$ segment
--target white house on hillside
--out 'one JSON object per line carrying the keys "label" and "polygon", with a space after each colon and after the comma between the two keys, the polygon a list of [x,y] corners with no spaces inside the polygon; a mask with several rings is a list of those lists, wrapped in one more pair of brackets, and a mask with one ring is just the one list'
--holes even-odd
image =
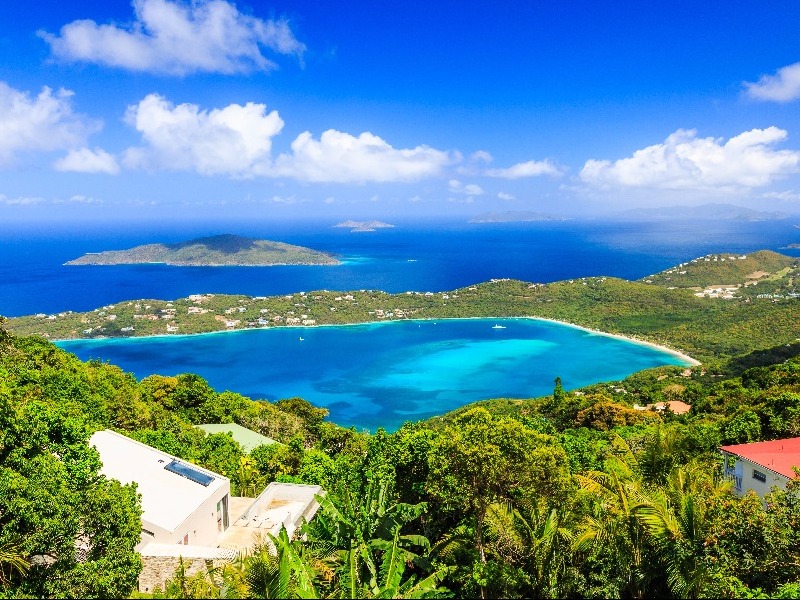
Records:
{"label": "white house on hillside", "polygon": [[732,479],[736,493],[741,496],[752,490],[762,499],[775,487],[785,490],[788,482],[795,477],[794,467],[800,467],[800,437],[779,440],[724,446],[720,448],[724,459],[723,474]]}
{"label": "white house on hillside", "polygon": [[142,556],[143,568],[139,578],[139,591],[149,593],[172,577],[179,564],[183,565],[189,575],[226,562],[268,540],[267,533],[277,536],[283,526],[291,537],[296,534],[303,522],[313,518],[320,506],[317,497],[325,493],[320,486],[272,482],[257,498],[230,497],[230,480],[223,476],[180,459],[110,430],[93,433],[89,443],[98,450],[102,464],[101,474],[124,483],[136,482],[142,505],[142,537],[136,549]]}
{"label": "white house on hillside", "polygon": [[230,481],[225,477],[174,457],[166,453],[109,430],[103,430],[93,434],[89,442],[99,451],[103,466],[100,472],[107,477],[125,483],[136,482],[142,498],[142,540],[136,550],[150,543],[210,546],[216,546],[219,535],[227,529],[231,521],[229,509],[230,497]]}

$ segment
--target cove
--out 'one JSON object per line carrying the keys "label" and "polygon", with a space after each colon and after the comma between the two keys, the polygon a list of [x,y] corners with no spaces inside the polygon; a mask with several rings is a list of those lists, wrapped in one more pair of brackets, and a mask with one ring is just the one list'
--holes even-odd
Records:
{"label": "cove", "polygon": [[563,324],[535,319],[447,319],[399,321],[341,326],[292,327],[194,335],[139,338],[58,341],[57,345],[81,358],[108,361],[141,378],[152,374],[173,375],[190,372],[204,377],[217,391],[231,390],[253,398],[270,400],[298,396],[330,410],[331,422],[373,431],[380,427],[393,432],[406,421],[416,421],[444,413],[474,401],[492,398],[528,398],[551,394],[555,377],[561,377],[566,390],[604,381],[621,379],[639,370],[664,365],[689,365],[687,359],[657,348]]}

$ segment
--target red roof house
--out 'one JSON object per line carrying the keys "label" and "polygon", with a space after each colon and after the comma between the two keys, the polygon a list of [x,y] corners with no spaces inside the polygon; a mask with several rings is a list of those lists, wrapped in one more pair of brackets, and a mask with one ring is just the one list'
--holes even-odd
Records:
{"label": "red roof house", "polygon": [[640,411],[649,410],[654,410],[660,413],[669,408],[675,415],[682,415],[688,413],[691,409],[691,405],[677,400],[662,402],[652,403],[642,406],[635,404],[633,408]]}
{"label": "red roof house", "polygon": [[733,479],[736,491],[742,495],[752,489],[762,498],[776,486],[785,489],[788,481],[796,477],[793,467],[800,467],[800,437],[777,440],[724,446],[719,449],[723,453],[725,474]]}

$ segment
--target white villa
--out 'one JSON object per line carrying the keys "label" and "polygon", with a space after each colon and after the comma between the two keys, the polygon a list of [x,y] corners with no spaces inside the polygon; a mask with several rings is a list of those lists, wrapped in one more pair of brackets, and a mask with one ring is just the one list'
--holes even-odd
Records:
{"label": "white villa", "polygon": [[762,499],[775,487],[785,490],[788,482],[795,477],[794,467],[800,467],[800,437],[779,440],[724,446],[720,448],[724,458],[723,473],[733,481],[735,491],[740,497],[752,490]]}
{"label": "white villa", "polygon": [[142,556],[144,567],[139,580],[139,591],[151,592],[156,585],[162,586],[172,575],[182,558],[189,574],[232,559],[239,553],[246,553],[257,543],[266,541],[268,533],[277,536],[283,525],[292,537],[302,523],[313,518],[320,506],[315,496],[325,494],[320,486],[272,483],[256,498],[232,497],[228,478],[183,460],[110,430],[93,433],[89,443],[98,450],[102,463],[101,474],[126,484],[135,482],[142,499],[142,536],[136,549]]}

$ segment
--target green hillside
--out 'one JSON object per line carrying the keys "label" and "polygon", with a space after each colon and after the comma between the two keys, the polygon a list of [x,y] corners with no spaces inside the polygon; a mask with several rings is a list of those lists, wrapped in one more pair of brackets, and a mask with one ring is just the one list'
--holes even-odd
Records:
{"label": "green hillside", "polygon": [[765,250],[744,255],[734,254],[713,254],[696,258],[656,274],[650,275],[639,280],[645,283],[667,287],[690,288],[705,288],[711,286],[747,286],[766,283],[768,287],[779,281],[786,283],[795,276],[800,268],[800,259]]}
{"label": "green hillside", "polygon": [[[637,373],[626,379],[568,391],[556,380],[552,394],[541,398],[489,400],[425,422],[408,423],[392,434],[344,429],[326,421],[327,412],[299,398],[257,403],[232,391],[217,392],[197,375],[135,377],[100,361],[83,362],[42,339],[8,335],[0,326],[0,597],[133,598],[142,561],[134,546],[141,540],[141,502],[134,487],[101,477],[98,453],[87,443],[92,432],[106,427],[230,478],[232,495],[253,497],[271,481],[319,485],[327,492],[321,510],[305,527],[302,539],[280,543],[277,558],[263,548],[227,564],[190,575],[181,567],[154,597],[182,598],[317,597],[465,597],[638,598],[655,597],[792,598],[800,591],[798,482],[762,500],[753,494],[739,499],[720,475],[719,445],[795,437],[800,429],[800,365],[797,346],[760,353],[757,365],[727,378],[705,367],[663,367]],[[555,306],[560,299],[595,298],[645,288],[651,309],[670,296],[667,290],[616,280],[572,281],[546,288],[508,281],[489,283],[470,291],[479,305],[511,292],[530,291],[533,301]],[[248,453],[224,432],[208,435],[195,425],[234,422],[284,443],[259,446]],[[680,401],[692,405],[687,415],[636,409],[636,405]],[[289,581],[296,593],[275,592],[274,581]],[[378,568],[398,556],[391,579]],[[730,302],[711,302],[683,293],[688,302],[735,306]],[[90,541],[90,552],[77,553],[75,539]],[[426,594],[396,593],[401,583],[405,591],[417,586]]]}

